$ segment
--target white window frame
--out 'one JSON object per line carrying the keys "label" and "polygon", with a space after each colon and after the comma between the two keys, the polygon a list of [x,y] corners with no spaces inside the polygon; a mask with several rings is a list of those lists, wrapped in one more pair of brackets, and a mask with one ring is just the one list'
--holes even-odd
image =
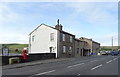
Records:
{"label": "white window frame", "polygon": [[67,36],[64,34],[62,34],[62,41],[65,41],[67,39],[65,37]]}
{"label": "white window frame", "polygon": [[71,35],[70,37],[70,43],[71,41],[71,44],[73,39]]}
{"label": "white window frame", "polygon": [[54,33],[50,33],[50,41],[54,41]]}
{"label": "white window frame", "polygon": [[66,53],[66,46],[63,46],[63,53]]}
{"label": "white window frame", "polygon": [[70,45],[69,49],[69,53],[72,54],[72,47]]}
{"label": "white window frame", "polygon": [[32,42],[36,41],[35,40],[35,35],[33,35],[32,38]]}
{"label": "white window frame", "polygon": [[79,49],[78,47],[76,52],[77,52],[78,55],[79,53]]}

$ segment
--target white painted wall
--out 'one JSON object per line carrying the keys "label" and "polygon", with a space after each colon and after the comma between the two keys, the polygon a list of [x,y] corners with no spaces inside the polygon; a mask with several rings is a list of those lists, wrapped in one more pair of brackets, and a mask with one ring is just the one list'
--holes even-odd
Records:
{"label": "white painted wall", "polygon": [[[29,51],[30,55],[32,53],[50,53],[50,48],[48,48],[52,46],[54,48],[54,52],[51,53],[56,53],[56,59],[57,57],[57,30],[54,29],[44,25],[43,23],[39,28],[34,31],[29,37]],[[50,41],[50,33],[54,33],[54,41]],[[32,42],[32,36],[35,36],[34,42]]]}

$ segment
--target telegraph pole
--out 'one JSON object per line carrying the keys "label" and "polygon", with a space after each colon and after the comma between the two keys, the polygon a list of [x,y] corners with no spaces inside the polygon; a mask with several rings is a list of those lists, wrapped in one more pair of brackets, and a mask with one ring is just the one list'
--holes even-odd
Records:
{"label": "telegraph pole", "polygon": [[113,36],[112,38],[112,52],[113,50]]}

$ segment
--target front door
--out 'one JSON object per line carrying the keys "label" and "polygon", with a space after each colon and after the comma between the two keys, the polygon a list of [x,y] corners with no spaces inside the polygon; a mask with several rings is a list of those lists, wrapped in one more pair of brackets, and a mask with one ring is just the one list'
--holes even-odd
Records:
{"label": "front door", "polygon": [[52,48],[54,47],[50,47],[50,54],[52,52]]}

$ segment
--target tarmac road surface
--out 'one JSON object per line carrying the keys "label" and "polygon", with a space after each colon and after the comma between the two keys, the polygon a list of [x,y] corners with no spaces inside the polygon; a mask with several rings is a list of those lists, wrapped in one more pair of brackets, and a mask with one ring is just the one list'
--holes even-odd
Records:
{"label": "tarmac road surface", "polygon": [[20,68],[4,69],[2,71],[4,76],[5,75],[30,75],[27,77],[34,77],[44,75],[71,75],[79,76],[84,75],[117,75],[119,74],[119,70],[118,67],[119,69],[118,63],[119,65],[119,56],[120,58],[119,54],[118,56],[104,55],[106,56],[97,56],[83,57],[79,57],[72,59],[58,62],[44,64],[29,66],[22,67]]}

